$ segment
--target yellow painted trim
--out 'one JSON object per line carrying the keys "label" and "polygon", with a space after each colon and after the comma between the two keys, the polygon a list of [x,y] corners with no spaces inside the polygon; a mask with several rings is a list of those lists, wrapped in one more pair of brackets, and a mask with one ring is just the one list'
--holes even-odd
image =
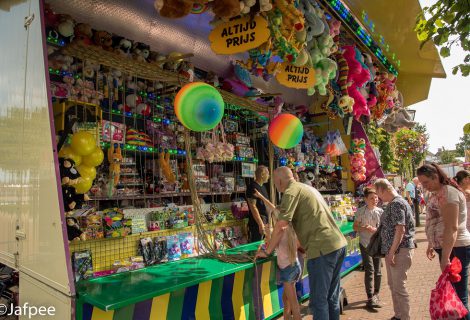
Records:
{"label": "yellow painted trim", "polygon": [[154,298],[153,297],[151,311],[150,315],[149,320],[166,320],[167,316],[168,306],[170,298],[170,293],[168,293]]}
{"label": "yellow painted trim", "polygon": [[232,300],[234,315],[235,320],[246,320],[246,318],[243,297],[243,290],[244,282],[245,270],[241,270],[243,271],[236,272],[234,277],[234,281],[232,295]]}
{"label": "yellow painted trim", "polygon": [[105,311],[97,307],[94,307],[92,312],[92,316],[91,320],[113,320],[114,312],[114,310]]}
{"label": "yellow painted trim", "polygon": [[198,319],[205,320],[210,319],[211,317],[209,313],[209,307],[212,281],[211,280],[199,284],[198,291],[196,306],[195,313],[196,320],[200,320]]}
{"label": "yellow painted trim", "polygon": [[263,264],[262,266],[261,289],[261,293],[263,304],[264,317],[268,317],[273,314],[271,296],[269,281],[270,281],[271,264],[272,262],[271,261]]}

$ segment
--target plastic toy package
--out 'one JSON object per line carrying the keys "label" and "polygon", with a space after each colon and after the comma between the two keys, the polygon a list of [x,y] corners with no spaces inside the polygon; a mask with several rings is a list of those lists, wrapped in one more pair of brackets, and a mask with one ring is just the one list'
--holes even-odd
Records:
{"label": "plastic toy package", "polygon": [[156,237],[154,240],[154,254],[156,262],[157,263],[163,263],[168,261],[167,237]]}
{"label": "plastic toy package", "polygon": [[168,261],[175,261],[181,259],[182,254],[181,253],[179,236],[178,235],[174,235],[172,236],[167,236],[167,243],[168,257]]}
{"label": "plastic toy package", "polygon": [[194,238],[192,234],[193,233],[180,233],[179,236],[180,245],[181,253],[184,257],[190,257],[194,255]]}
{"label": "plastic toy package", "polygon": [[93,268],[91,252],[90,250],[83,250],[85,251],[74,252],[72,257],[72,261],[75,281],[78,282],[78,281],[87,279],[93,276]]}
{"label": "plastic toy package", "polygon": [[148,237],[140,240],[140,246],[143,258],[146,265],[147,266],[155,264],[157,260],[155,256],[155,252],[153,243],[152,238]]}

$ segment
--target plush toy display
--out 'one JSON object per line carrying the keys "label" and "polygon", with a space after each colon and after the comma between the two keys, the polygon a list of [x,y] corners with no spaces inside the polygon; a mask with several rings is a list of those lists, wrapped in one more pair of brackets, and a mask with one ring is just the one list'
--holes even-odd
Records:
{"label": "plush toy display", "polygon": [[66,219],[67,225],[67,229],[68,241],[85,241],[86,239],[86,234],[82,231],[80,229],[77,219],[72,216],[67,216]]}
{"label": "plush toy display", "polygon": [[351,141],[350,157],[351,169],[352,179],[356,182],[362,182],[366,180],[366,161],[364,156],[365,152],[366,144],[364,139],[358,139],[356,138]]}
{"label": "plush toy display", "polygon": [[216,17],[223,20],[227,20],[234,17],[240,15],[241,11],[241,5],[239,0],[214,0],[212,3],[212,10]]}
{"label": "plush toy display", "polygon": [[109,33],[105,31],[95,31],[95,32],[93,36],[93,40],[94,44],[101,47],[105,50],[109,51],[113,51],[113,44],[112,35]]}
{"label": "plush toy display", "polygon": [[66,185],[70,186],[74,185],[78,183],[80,179],[80,175],[76,168],[75,167],[75,161],[71,159],[67,158],[59,158],[59,165],[61,180],[62,185]]}
{"label": "plush toy display", "polygon": [[85,45],[92,45],[93,43],[92,39],[93,37],[93,33],[92,29],[90,25],[85,23],[78,23],[75,27],[74,32],[74,36],[75,36],[73,41]]}

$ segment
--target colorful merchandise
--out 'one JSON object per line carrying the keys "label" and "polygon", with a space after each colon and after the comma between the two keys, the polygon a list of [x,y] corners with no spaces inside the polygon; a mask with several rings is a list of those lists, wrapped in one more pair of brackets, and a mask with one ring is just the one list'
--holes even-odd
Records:
{"label": "colorful merchandise", "polygon": [[189,257],[193,255],[194,245],[194,238],[192,234],[193,233],[180,233],[179,236],[180,245],[181,253],[184,257]]}
{"label": "colorful merchandise", "polygon": [[167,243],[168,257],[168,261],[172,261],[179,260],[181,257],[181,252],[179,236],[177,235],[173,235],[171,236],[167,236]]}
{"label": "colorful merchandise", "polygon": [[224,102],[222,97],[218,91],[213,86],[200,82],[194,82],[186,85],[180,89],[176,96],[174,104],[174,109],[177,117],[182,124],[187,128],[194,131],[205,131],[213,129],[221,120],[224,113]]}
{"label": "colorful merchandise", "polygon": [[168,257],[167,238],[165,237],[156,237],[154,240],[154,254],[156,261],[156,263],[161,263],[166,262],[168,261]]}
{"label": "colorful merchandise", "polygon": [[302,138],[304,130],[301,121],[296,117],[290,114],[281,114],[272,120],[269,126],[268,132],[271,142],[278,147],[284,149],[289,149],[294,147],[299,144]]}
{"label": "colorful merchandise", "polygon": [[132,233],[132,219],[125,219],[122,210],[118,208],[111,208],[109,209],[105,209],[102,214],[103,218],[103,224],[106,238],[110,238],[126,236]]}
{"label": "colorful merchandise", "polygon": [[74,277],[76,282],[90,278],[93,274],[93,266],[91,252],[90,250],[83,250],[85,251],[74,252],[72,256],[72,261],[74,273]]}

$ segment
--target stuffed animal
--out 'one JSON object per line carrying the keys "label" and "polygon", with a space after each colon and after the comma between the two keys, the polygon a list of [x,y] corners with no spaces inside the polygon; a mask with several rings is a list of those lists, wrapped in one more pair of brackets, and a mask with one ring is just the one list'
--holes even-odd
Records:
{"label": "stuffed animal", "polygon": [[144,62],[148,62],[148,61],[150,54],[150,47],[147,45],[143,43],[139,42],[135,42],[132,49],[132,58],[137,61]]}
{"label": "stuffed animal", "polygon": [[[194,4],[194,0],[157,0],[154,2],[154,6],[157,11],[162,17],[171,18],[181,18],[189,14]],[[238,6],[239,8],[239,3]]]}
{"label": "stuffed animal", "polygon": [[120,146],[118,145],[116,149],[113,144],[112,143],[108,151],[109,173],[110,180],[112,181],[114,186],[117,186],[119,182],[120,178],[120,165],[123,159]]}
{"label": "stuffed animal", "polygon": [[133,46],[133,45],[132,41],[128,39],[120,37],[115,37],[113,40],[113,46],[114,52],[115,52],[125,57],[130,57],[131,50]]}
{"label": "stuffed animal", "polygon": [[160,152],[158,161],[163,174],[167,181],[167,182],[172,183],[176,182],[175,176],[170,166],[170,154],[168,153]]}
{"label": "stuffed animal", "polygon": [[70,15],[61,14],[60,16],[59,14],[57,29],[58,32],[67,42],[72,40],[74,34],[75,22]]}
{"label": "stuffed animal", "polygon": [[66,215],[67,229],[68,241],[85,241],[86,239],[86,233],[80,230],[77,219],[71,215],[67,216]]}
{"label": "stuffed animal", "polygon": [[73,211],[73,210],[82,208],[84,202],[90,200],[90,198],[85,194],[77,194],[74,187],[66,185],[62,185],[62,193],[64,209],[65,212]]}
{"label": "stuffed animal", "polygon": [[227,20],[236,16],[240,15],[241,11],[241,7],[240,2],[239,0],[214,0],[212,6],[212,10],[216,17],[223,20]]}
{"label": "stuffed animal", "polygon": [[313,38],[320,35],[324,32],[325,28],[323,21],[319,15],[316,9],[309,0],[301,0],[300,3],[299,9],[303,12],[305,20],[306,39],[304,40],[307,42],[311,42]]}
{"label": "stuffed animal", "polygon": [[107,51],[113,51],[113,44],[112,35],[106,31],[95,31],[94,35],[93,36],[93,40],[94,44],[102,48]]}
{"label": "stuffed animal", "polygon": [[92,39],[93,37],[93,33],[92,29],[90,25],[85,23],[79,23],[75,26],[74,33],[74,42],[77,42],[84,45],[92,45],[93,43]]}
{"label": "stuffed animal", "polygon": [[74,185],[78,183],[80,178],[80,175],[75,167],[75,164],[74,160],[67,158],[59,158],[59,167],[62,185],[66,185],[70,186]]}

